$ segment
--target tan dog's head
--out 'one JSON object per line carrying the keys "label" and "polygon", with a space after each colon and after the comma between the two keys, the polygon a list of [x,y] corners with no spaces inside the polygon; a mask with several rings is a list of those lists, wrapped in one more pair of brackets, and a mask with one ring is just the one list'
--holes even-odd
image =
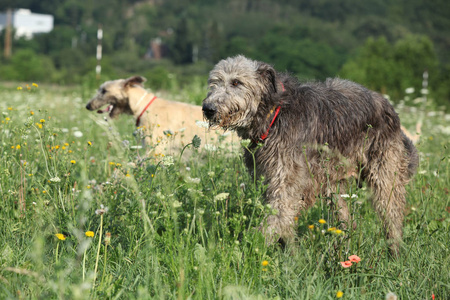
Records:
{"label": "tan dog's head", "polygon": [[[132,87],[137,85],[142,86],[142,83],[146,81],[145,77],[138,76],[134,76],[127,79],[120,79],[111,81],[107,81],[102,84],[99,88],[96,95],[87,103],[86,108],[91,111],[97,110],[97,113],[102,113],[109,112],[110,117],[114,118],[121,114],[121,113],[132,114],[132,112],[129,103],[129,99],[128,90]],[[106,105],[109,105],[104,109],[99,109]]]}

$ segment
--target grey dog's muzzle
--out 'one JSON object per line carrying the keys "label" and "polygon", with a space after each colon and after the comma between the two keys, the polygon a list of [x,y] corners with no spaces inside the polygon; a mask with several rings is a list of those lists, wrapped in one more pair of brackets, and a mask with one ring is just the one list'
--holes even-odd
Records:
{"label": "grey dog's muzzle", "polygon": [[202,108],[204,116],[209,120],[212,120],[216,114],[217,110],[215,104],[206,102],[206,104],[204,101]]}

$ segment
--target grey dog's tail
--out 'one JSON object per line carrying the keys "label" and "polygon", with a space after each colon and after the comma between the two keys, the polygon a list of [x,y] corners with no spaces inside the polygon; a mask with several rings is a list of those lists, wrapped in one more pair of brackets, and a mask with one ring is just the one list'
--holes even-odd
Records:
{"label": "grey dog's tail", "polygon": [[412,141],[402,132],[402,138],[404,146],[408,153],[409,159],[408,170],[408,174],[410,178],[414,175],[417,169],[419,162],[419,157],[418,152]]}

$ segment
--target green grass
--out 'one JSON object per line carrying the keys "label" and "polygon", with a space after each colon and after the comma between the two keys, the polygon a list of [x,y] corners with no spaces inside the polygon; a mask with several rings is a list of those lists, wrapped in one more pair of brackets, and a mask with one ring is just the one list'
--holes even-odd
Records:
{"label": "green grass", "polygon": [[[19,91],[14,87],[0,87],[0,149],[2,154],[0,162],[0,299],[89,299],[187,299],[335,299],[337,291],[343,291],[343,299],[383,299],[388,292],[393,292],[401,299],[430,299],[433,293],[437,299],[446,299],[450,293],[449,208],[449,116],[429,105],[425,109],[401,105],[398,109],[404,125],[413,131],[417,118],[423,118],[423,133],[418,146],[421,158],[419,170],[407,189],[407,207],[401,257],[397,260],[391,259],[388,254],[380,223],[370,206],[367,190],[353,188],[345,193],[358,195],[350,200],[352,216],[358,223],[358,228],[338,234],[327,229],[336,225],[324,202],[319,200],[314,207],[298,216],[298,241],[285,248],[278,245],[267,246],[261,234],[254,230],[272,210],[263,203],[264,186],[249,176],[239,155],[227,152],[228,147],[218,147],[216,151],[206,151],[203,140],[200,149],[189,149],[179,161],[180,151],[173,151],[162,158],[145,158],[143,150],[129,147],[140,144],[132,134],[135,129],[132,118],[124,116],[116,121],[104,122],[100,116],[87,111],[84,107],[92,91],[77,88],[65,89],[41,86]],[[340,263],[353,254],[357,254],[363,260],[349,268],[343,268]],[[191,88],[193,98],[198,99],[201,88]],[[103,215],[95,213],[103,206],[109,208]],[[94,231],[94,237],[86,237],[86,231]],[[65,241],[55,237],[59,232],[65,236]],[[327,224],[317,223],[323,217]]]}

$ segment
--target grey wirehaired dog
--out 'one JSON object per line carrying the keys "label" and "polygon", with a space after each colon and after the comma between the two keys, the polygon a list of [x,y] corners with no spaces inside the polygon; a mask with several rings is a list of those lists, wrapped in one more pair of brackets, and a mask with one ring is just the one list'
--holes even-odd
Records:
{"label": "grey wirehaired dog", "polygon": [[405,203],[405,187],[418,165],[418,154],[413,144],[400,129],[400,120],[392,105],[379,94],[353,82],[336,78],[320,82],[310,82],[302,83],[288,74],[276,72],[271,65],[241,56],[236,56],[220,61],[209,74],[209,92],[203,103],[203,113],[212,125],[235,130],[241,138],[251,140],[244,155],[248,169],[253,171],[253,151],[255,158],[257,175],[263,175],[268,186],[266,193],[267,201],[279,214],[267,216],[267,226],[260,226],[269,243],[280,238],[287,242],[294,237],[294,218],[299,212],[313,205],[318,195],[324,196],[337,206],[341,224],[347,224],[349,216],[347,204],[340,196],[351,183],[350,178],[354,176],[367,182],[373,193],[372,203],[383,224],[392,254],[398,254],[402,233]]}

